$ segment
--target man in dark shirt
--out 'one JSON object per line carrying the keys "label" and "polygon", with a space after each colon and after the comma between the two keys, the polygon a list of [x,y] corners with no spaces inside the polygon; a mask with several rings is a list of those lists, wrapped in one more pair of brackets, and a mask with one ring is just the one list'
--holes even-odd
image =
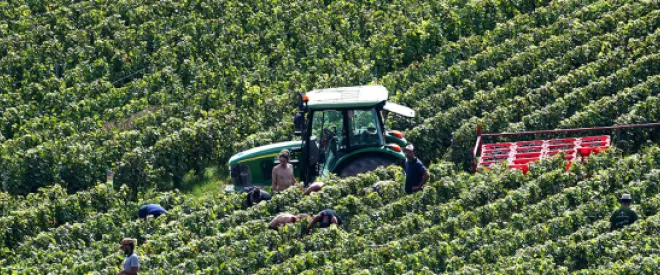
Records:
{"label": "man in dark shirt", "polygon": [[139,218],[146,219],[147,215],[152,215],[156,218],[163,214],[167,213],[167,212],[164,208],[157,204],[148,204],[144,206],[143,206],[139,209],[138,216]]}
{"label": "man in dark shirt", "polygon": [[405,187],[404,189],[407,194],[411,194],[420,190],[422,190],[423,186],[428,180],[430,176],[427,170],[423,164],[416,156],[413,144],[408,144],[405,148],[404,152],[407,160],[404,167],[406,176]]}
{"label": "man in dark shirt", "polygon": [[330,209],[325,209],[317,214],[308,225],[306,229],[306,233],[308,233],[315,224],[320,222],[320,226],[318,227],[323,228],[328,227],[332,224],[342,225],[343,224],[341,220],[336,213],[336,212]]}
{"label": "man in dark shirt", "polygon": [[254,189],[247,194],[246,203],[248,207],[252,206],[254,204],[258,204],[260,201],[265,200],[269,200],[271,199],[271,195],[257,187],[254,188]]}
{"label": "man in dark shirt", "polygon": [[629,225],[635,222],[638,218],[636,212],[630,209],[629,206],[632,200],[631,194],[624,194],[619,200],[621,204],[621,207],[615,211],[612,215],[610,219],[611,224],[610,231],[622,228],[626,225]]}

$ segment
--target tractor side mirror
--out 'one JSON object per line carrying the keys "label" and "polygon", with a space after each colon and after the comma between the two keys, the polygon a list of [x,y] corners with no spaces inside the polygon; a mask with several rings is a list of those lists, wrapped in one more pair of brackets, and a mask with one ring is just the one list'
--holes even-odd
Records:
{"label": "tractor side mirror", "polygon": [[304,110],[304,104],[303,97],[302,93],[298,92],[297,93],[297,101],[296,105],[299,111],[300,109],[300,111]]}
{"label": "tractor side mirror", "polygon": [[304,125],[303,112],[299,111],[298,111],[294,117],[294,133],[296,136],[300,136],[302,135],[303,125]]}
{"label": "tractor side mirror", "polygon": [[303,127],[304,123],[304,106],[303,97],[302,93],[298,92],[297,93],[297,103],[296,103],[298,110],[294,118],[294,134],[297,136],[301,136],[302,134]]}
{"label": "tractor side mirror", "polygon": [[386,121],[388,119],[390,112],[388,111],[383,110],[382,112],[381,110],[381,115],[383,119],[383,121]]}

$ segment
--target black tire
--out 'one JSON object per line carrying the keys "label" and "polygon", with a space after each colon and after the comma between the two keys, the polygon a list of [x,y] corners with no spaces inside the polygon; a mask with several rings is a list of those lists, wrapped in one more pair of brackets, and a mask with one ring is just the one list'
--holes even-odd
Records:
{"label": "black tire", "polygon": [[388,166],[392,164],[397,164],[397,162],[391,158],[387,158],[379,156],[366,156],[355,159],[341,169],[338,174],[340,178],[344,178],[358,175],[359,174],[375,170],[379,167],[384,166]]}

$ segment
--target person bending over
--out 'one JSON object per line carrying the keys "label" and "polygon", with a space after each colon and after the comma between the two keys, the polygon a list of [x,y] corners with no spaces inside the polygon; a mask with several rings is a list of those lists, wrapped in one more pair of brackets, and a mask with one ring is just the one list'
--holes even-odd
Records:
{"label": "person bending over", "polygon": [[303,194],[304,195],[308,195],[314,192],[318,192],[319,191],[323,188],[324,184],[323,182],[314,182],[307,188]]}
{"label": "person bending over", "polygon": [[138,218],[145,219],[146,219],[147,216],[152,215],[156,218],[157,218],[161,215],[166,214],[167,212],[163,207],[157,204],[148,204],[141,207],[138,212]]}
{"label": "person bending over", "polygon": [[306,229],[306,233],[309,233],[311,229],[316,223],[320,223],[319,226],[320,228],[324,228],[328,227],[332,224],[342,225],[343,224],[341,220],[336,213],[336,212],[330,209],[325,209],[317,214],[309,223]]}
{"label": "person bending over", "polygon": [[280,227],[288,223],[294,223],[298,220],[306,218],[308,215],[304,214],[298,215],[297,216],[287,213],[281,213],[273,219],[270,223],[268,227],[270,229],[276,230]]}
{"label": "person bending over", "polygon": [[248,193],[247,194],[246,199],[246,203],[248,207],[250,207],[255,204],[258,204],[260,201],[269,200],[271,199],[271,195],[265,191],[260,189],[259,187],[255,187],[253,190]]}

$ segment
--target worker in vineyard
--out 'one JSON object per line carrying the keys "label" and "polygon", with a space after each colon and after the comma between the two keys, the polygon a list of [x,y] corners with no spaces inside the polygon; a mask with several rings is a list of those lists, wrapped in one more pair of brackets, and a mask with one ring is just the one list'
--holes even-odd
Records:
{"label": "worker in vineyard", "polygon": [[314,182],[307,188],[303,194],[304,195],[308,195],[314,192],[318,192],[319,191],[323,188],[324,184],[323,182]]}
{"label": "worker in vineyard", "polygon": [[424,184],[428,181],[430,176],[426,168],[420,160],[416,156],[415,149],[412,144],[408,144],[405,148],[404,152],[407,161],[405,163],[404,167],[404,171],[406,175],[405,185],[404,189],[407,194],[411,194],[418,191],[422,190]]}
{"label": "worker in vineyard", "polygon": [[157,218],[162,215],[167,213],[167,212],[163,207],[158,204],[148,204],[141,207],[138,212],[138,217],[142,219],[146,219],[147,216],[152,215],[153,217]]}
{"label": "worker in vineyard", "polygon": [[119,247],[124,253],[126,257],[123,263],[122,270],[117,275],[136,275],[139,271],[140,266],[138,257],[134,250],[137,243],[137,239],[124,238],[120,243]]}
{"label": "worker in vineyard", "polygon": [[305,214],[297,215],[297,216],[287,213],[281,213],[273,219],[270,223],[268,227],[270,229],[276,230],[280,227],[288,223],[294,223],[299,220],[304,219],[309,216]]}
{"label": "worker in vineyard", "polygon": [[279,155],[280,164],[275,166],[272,171],[272,189],[276,192],[280,192],[296,184],[297,182],[294,176],[293,170],[293,166],[289,162],[290,155],[288,150],[284,149]]}
{"label": "worker in vineyard", "polygon": [[629,208],[632,198],[630,194],[623,194],[619,201],[621,205],[612,215],[610,219],[611,226],[610,229],[611,231],[616,230],[622,228],[627,225],[634,223],[638,218],[636,212]]}
{"label": "worker in vineyard", "polygon": [[260,189],[259,187],[255,187],[254,189],[247,194],[246,203],[248,207],[252,206],[254,204],[258,204],[260,201],[269,200],[271,199],[271,195],[265,191]]}
{"label": "worker in vineyard", "polygon": [[325,209],[317,214],[309,223],[307,226],[305,233],[308,234],[313,226],[317,223],[320,223],[319,227],[324,228],[328,227],[332,224],[338,224],[336,225],[340,226],[343,224],[336,212],[330,209]]}

